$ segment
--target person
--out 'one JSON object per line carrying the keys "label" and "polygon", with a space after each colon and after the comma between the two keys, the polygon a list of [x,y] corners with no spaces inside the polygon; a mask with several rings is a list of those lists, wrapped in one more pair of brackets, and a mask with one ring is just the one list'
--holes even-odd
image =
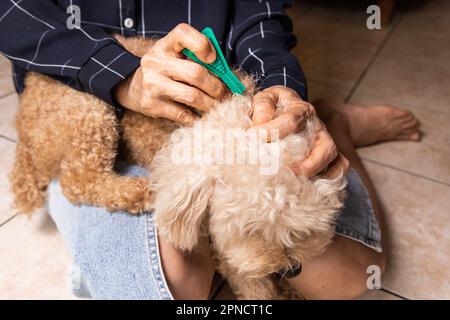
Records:
{"label": "person", "polygon": [[[307,110],[313,108],[307,101],[306,81],[297,59],[289,51],[295,44],[291,22],[285,11],[289,1],[201,0],[172,1],[124,0],[97,1],[89,0],[10,0],[0,2],[0,51],[13,62],[15,87],[20,94],[24,88],[24,80],[29,70],[44,73],[76,89],[96,95],[113,106],[120,118],[125,108],[153,117],[162,117],[190,125],[198,116],[197,111],[206,112],[228,94],[222,82],[191,61],[184,59],[181,51],[187,47],[206,63],[214,62],[217,54],[209,41],[198,31],[207,26],[212,27],[229,62],[258,77],[260,90],[254,97],[254,111],[252,118],[257,129],[278,129],[281,137],[298,132],[303,128]],[[348,171],[348,193],[343,210],[336,224],[336,234],[333,242],[325,253],[304,265],[300,275],[288,281],[306,299],[353,298],[365,291],[367,265],[377,265],[382,271],[385,265],[382,215],[373,187],[355,151],[355,147],[396,139],[419,140],[418,121],[407,110],[386,106],[374,106],[366,108],[338,104],[330,101],[317,101],[317,112],[324,123],[319,132],[311,153],[292,168],[297,174],[311,177],[319,174],[331,178]],[[64,198],[57,180],[49,186],[49,211],[74,257],[75,294],[100,299],[204,299],[208,297],[215,271],[207,238],[203,239],[196,251],[188,254],[179,252],[158,234],[150,213],[137,216],[126,214],[109,214],[101,208],[73,205]],[[128,52],[114,40],[113,33],[125,36],[158,37],[159,41],[140,59]],[[133,166],[119,169],[125,175],[146,175],[145,169]],[[284,113],[277,114],[276,107],[284,106]]]}

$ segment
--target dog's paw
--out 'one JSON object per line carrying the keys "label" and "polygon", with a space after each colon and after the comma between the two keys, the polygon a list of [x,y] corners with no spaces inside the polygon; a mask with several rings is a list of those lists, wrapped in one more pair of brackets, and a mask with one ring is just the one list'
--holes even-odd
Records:
{"label": "dog's paw", "polygon": [[122,211],[132,214],[139,214],[151,211],[153,203],[153,197],[149,187],[148,179],[140,177],[138,178],[134,177],[132,178],[126,177],[126,180],[121,180],[121,188],[118,188],[108,196],[109,201],[106,205],[107,210],[111,212]]}
{"label": "dog's paw", "polygon": [[134,214],[140,214],[148,212],[152,210],[154,201],[153,192],[150,191],[148,180],[146,179],[142,179],[135,188],[133,194],[130,194],[128,201],[128,207],[127,212]]}

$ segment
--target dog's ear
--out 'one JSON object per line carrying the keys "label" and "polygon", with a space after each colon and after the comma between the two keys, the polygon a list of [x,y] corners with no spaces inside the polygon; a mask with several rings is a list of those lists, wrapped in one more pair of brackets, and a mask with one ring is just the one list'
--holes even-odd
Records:
{"label": "dog's ear", "polygon": [[209,198],[213,191],[212,178],[198,171],[190,174],[185,172],[179,175],[178,178],[171,183],[164,183],[164,186],[158,190],[154,203],[156,224],[159,232],[166,237],[169,242],[179,249],[186,251],[191,251],[197,246],[198,240],[202,231],[202,226],[207,210]]}

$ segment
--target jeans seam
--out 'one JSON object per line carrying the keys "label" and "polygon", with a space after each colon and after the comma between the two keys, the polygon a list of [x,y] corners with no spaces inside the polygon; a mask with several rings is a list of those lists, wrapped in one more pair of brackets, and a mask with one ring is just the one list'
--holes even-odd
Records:
{"label": "jeans seam", "polygon": [[346,237],[362,243],[378,252],[382,251],[381,243],[378,241],[373,239],[369,239],[362,236],[358,234],[352,230],[344,226],[338,225],[336,225],[335,233]]}
{"label": "jeans seam", "polygon": [[149,223],[152,218],[152,214],[147,214],[146,222],[147,230],[147,245],[148,255],[150,262],[150,266],[155,279],[157,283],[158,290],[161,298],[165,300],[172,300],[174,299],[167,284],[166,280],[163,273],[162,266],[160,258],[159,249],[159,245],[156,232],[156,227],[153,222]]}
{"label": "jeans seam", "polygon": [[359,181],[358,182],[361,186],[364,193],[365,198],[363,203],[365,204],[366,208],[364,208],[366,213],[368,212],[368,220],[366,233],[371,237],[372,235],[372,219],[373,211],[372,204],[370,200],[370,197],[366,188],[361,178],[358,173],[354,171],[355,178]]}
{"label": "jeans seam", "polygon": [[379,253],[383,252],[383,250],[381,246],[378,242],[371,240],[361,239],[361,238],[357,236],[352,236],[354,235],[344,232],[338,232],[337,234],[344,237],[352,240],[353,241],[360,243],[369,248]]}

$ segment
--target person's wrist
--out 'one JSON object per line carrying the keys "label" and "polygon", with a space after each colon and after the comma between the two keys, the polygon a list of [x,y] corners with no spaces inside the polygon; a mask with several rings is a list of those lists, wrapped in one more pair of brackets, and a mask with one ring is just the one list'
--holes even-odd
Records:
{"label": "person's wrist", "polygon": [[135,76],[139,69],[138,69],[134,72],[128,77],[122,81],[114,88],[113,95],[116,101],[122,106],[128,109],[135,109],[136,107],[132,97],[131,87]]}

